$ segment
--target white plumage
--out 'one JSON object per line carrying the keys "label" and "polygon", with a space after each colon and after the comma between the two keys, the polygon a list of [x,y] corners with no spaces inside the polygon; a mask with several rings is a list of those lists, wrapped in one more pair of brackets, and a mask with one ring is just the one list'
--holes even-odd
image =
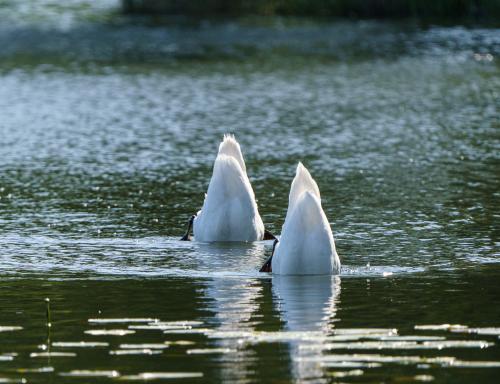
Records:
{"label": "white plumage", "polygon": [[214,164],[213,172],[203,206],[195,218],[193,224],[194,237],[198,241],[208,242],[219,241],[253,241],[262,240],[264,236],[264,226],[258,211],[254,193],[246,172],[246,168],[239,144],[232,135],[225,135],[220,145],[218,154]]}
{"label": "white plumage", "polygon": [[321,205],[320,195],[318,186],[305,167],[300,162],[297,167],[296,175],[292,183],[289,198],[289,206],[279,242],[276,247],[272,261],[272,272],[276,274],[289,275],[338,274],[340,270],[340,261],[336,251],[333,235],[328,221]]}

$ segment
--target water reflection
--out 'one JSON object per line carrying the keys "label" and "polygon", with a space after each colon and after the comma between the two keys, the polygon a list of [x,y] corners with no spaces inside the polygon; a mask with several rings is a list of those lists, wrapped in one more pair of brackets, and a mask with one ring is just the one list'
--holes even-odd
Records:
{"label": "water reflection", "polygon": [[[208,300],[207,309],[214,314],[212,321],[214,330],[227,336],[213,341],[213,347],[221,350],[214,355],[219,367],[220,380],[224,382],[248,382],[253,373],[252,366],[256,360],[255,351],[241,343],[232,335],[255,331],[255,327],[259,324],[257,313],[259,309],[259,300],[262,296],[263,287],[259,280],[223,276],[209,280],[203,290],[204,295]],[[196,243],[199,266],[201,270],[209,269],[220,272],[225,276],[232,271],[240,273],[251,270],[255,271],[264,258],[265,246],[264,242],[248,243],[239,243]]]}
{"label": "water reflection", "polygon": [[235,242],[221,242],[211,243],[193,242],[193,249],[192,256],[196,261],[198,270],[219,274],[256,274],[259,268],[266,256],[266,250],[270,250],[270,246],[271,242],[268,241],[264,242],[243,243]]}
{"label": "water reflection", "polygon": [[[230,336],[234,332],[253,332],[258,322],[253,317],[259,309],[258,299],[262,294],[262,287],[258,280],[252,280],[226,279],[213,279],[207,283],[204,293],[210,300],[207,309],[214,313],[214,329]],[[219,373],[223,382],[249,382],[249,376],[253,373],[251,367],[256,358],[253,349],[248,349],[241,345],[235,337],[215,339],[213,347],[227,350],[215,356],[220,367]]]}
{"label": "water reflection", "polygon": [[[324,340],[320,338],[315,339],[314,336],[326,336],[331,333],[339,300],[340,288],[340,278],[336,276],[273,276],[272,282],[275,304],[285,324],[286,330],[294,332],[306,332],[311,334],[311,339],[306,339],[308,344],[322,344]],[[293,376],[297,381],[316,380],[323,377],[323,370],[313,359],[303,360],[304,357],[312,357],[323,354],[321,348],[300,349],[302,341],[293,340],[289,342]]]}

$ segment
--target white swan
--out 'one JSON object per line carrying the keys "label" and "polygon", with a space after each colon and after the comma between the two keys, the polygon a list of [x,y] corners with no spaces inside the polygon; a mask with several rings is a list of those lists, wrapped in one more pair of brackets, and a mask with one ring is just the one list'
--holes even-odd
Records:
{"label": "white swan", "polygon": [[[226,134],[219,146],[219,151],[215,161],[212,175],[202,208],[190,221],[193,225],[194,238],[198,241],[206,242],[223,241],[256,241],[265,239],[265,231],[263,222],[259,214],[254,193],[247,175],[245,163],[238,143],[233,135]],[[184,241],[189,239],[189,225],[187,234],[183,237]]]}
{"label": "white swan", "polygon": [[333,235],[328,221],[322,208],[318,186],[306,168],[299,162],[294,179],[291,186],[288,209],[280,239],[275,248],[271,263],[271,269],[274,274],[291,275],[336,274],[340,273],[340,261],[336,251]]}

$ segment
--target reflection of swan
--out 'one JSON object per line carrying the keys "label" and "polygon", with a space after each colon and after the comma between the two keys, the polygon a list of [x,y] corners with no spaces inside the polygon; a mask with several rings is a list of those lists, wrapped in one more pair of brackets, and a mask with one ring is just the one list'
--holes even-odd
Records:
{"label": "reflection of swan", "polygon": [[263,289],[260,280],[228,278],[208,280],[204,293],[210,301],[205,309],[214,312],[215,331],[224,333],[215,343],[217,348],[229,348],[229,353],[221,354],[219,359],[221,382],[247,382],[254,373],[255,352],[239,343],[237,338],[223,336],[234,333],[238,334],[242,333],[253,332],[257,322],[254,317],[259,309],[259,301]]}
{"label": "reflection of swan", "polygon": [[[340,278],[336,276],[273,276],[272,282],[273,292],[277,307],[288,331],[298,331],[317,336],[328,336],[331,332],[336,311],[336,305],[340,291]],[[318,378],[323,376],[322,370],[315,361],[308,360],[302,360],[303,357],[313,357],[322,353],[320,348],[301,349],[299,344],[305,342],[322,344],[323,340],[316,338],[306,339],[308,341],[290,341],[290,353],[293,364],[293,376],[298,381],[310,378]]]}
{"label": "reflection of swan", "polygon": [[335,301],[340,289],[340,279],[337,277],[325,276],[273,276],[272,282],[273,286],[273,292],[278,301],[279,310],[289,329],[296,331],[304,330],[309,331],[323,331],[327,332],[330,328],[329,319],[333,318],[335,314]]}
{"label": "reflection of swan", "polygon": [[250,243],[236,242],[217,242],[209,243],[195,242],[192,255],[196,260],[196,269],[210,272],[211,274],[216,273],[235,273],[239,274],[246,273],[254,273],[260,264],[264,255],[266,250],[266,246],[264,242],[254,242]]}
{"label": "reflection of swan", "polygon": [[305,167],[300,162],[297,167],[296,175],[292,183],[289,198],[289,204],[279,243],[277,245],[272,260],[272,272],[276,274],[291,275],[336,274],[340,272],[340,261],[336,252],[333,236],[329,223],[322,208],[318,186]]}
{"label": "reflection of swan", "polygon": [[214,164],[213,172],[203,206],[194,219],[193,224],[195,240],[208,242],[217,241],[255,241],[264,239],[264,226],[257,207],[253,190],[247,175],[245,163],[238,143],[232,135],[225,135],[223,140],[219,147],[219,151]]}

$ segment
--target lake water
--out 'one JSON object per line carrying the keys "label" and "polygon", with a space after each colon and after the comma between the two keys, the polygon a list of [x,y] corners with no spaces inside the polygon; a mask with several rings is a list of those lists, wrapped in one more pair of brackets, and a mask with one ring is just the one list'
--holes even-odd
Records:
{"label": "lake water", "polygon": [[[288,20],[205,21],[130,19],[118,14],[115,1],[64,3],[46,0],[1,4],[0,16],[8,21],[0,26],[0,248],[0,382],[102,382],[143,380],[240,383],[275,382],[497,382],[500,374],[500,134],[499,114],[500,86],[500,29],[465,26],[425,26],[409,23]],[[234,132],[241,145],[266,229],[279,234],[285,215],[290,184],[299,160],[307,166],[318,183],[343,265],[340,277],[274,277],[257,271],[271,251],[271,242],[211,244],[179,241],[190,215],[201,207],[219,142],[225,132]],[[45,297],[50,299],[51,328],[47,327]]]}

